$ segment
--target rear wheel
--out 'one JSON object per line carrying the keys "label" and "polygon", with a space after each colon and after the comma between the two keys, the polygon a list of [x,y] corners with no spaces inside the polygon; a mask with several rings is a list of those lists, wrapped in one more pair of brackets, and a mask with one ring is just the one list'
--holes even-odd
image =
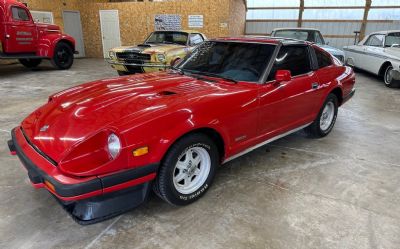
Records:
{"label": "rear wheel", "polygon": [[195,133],[188,135],[182,138],[173,145],[166,155],[163,161],[157,178],[154,184],[154,189],[157,195],[167,202],[174,205],[187,205],[199,199],[208,189],[211,185],[214,178],[216,168],[219,163],[219,156],[217,148],[211,139],[204,135]]}
{"label": "rear wheel", "polygon": [[19,62],[24,66],[27,68],[34,68],[38,66],[42,61],[42,59],[19,59]]}
{"label": "rear wheel", "polygon": [[329,94],[326,100],[317,117],[313,122],[312,124],[305,128],[306,133],[312,137],[318,138],[323,137],[329,134],[333,128],[334,125],[337,117],[338,109],[338,100],[335,94]]}
{"label": "rear wheel", "polygon": [[54,66],[58,69],[63,70],[69,69],[72,65],[74,60],[74,52],[72,47],[66,43],[64,42],[60,42],[56,45],[53,57],[51,61]]}
{"label": "rear wheel", "polygon": [[385,69],[384,78],[384,82],[387,87],[398,87],[399,85],[399,81],[394,80],[393,76],[394,70],[393,72],[393,67],[394,66],[390,65]]}

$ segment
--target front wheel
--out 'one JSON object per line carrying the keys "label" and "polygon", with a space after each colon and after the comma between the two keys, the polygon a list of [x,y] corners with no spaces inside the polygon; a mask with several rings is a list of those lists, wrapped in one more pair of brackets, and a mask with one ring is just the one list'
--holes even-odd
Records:
{"label": "front wheel", "polygon": [[304,129],[309,136],[317,138],[323,137],[329,134],[333,128],[334,125],[336,121],[338,110],[338,100],[335,94],[329,94],[317,117],[313,122],[313,123]]}
{"label": "front wheel", "polygon": [[64,42],[60,42],[56,45],[53,57],[51,61],[54,66],[58,69],[63,70],[69,69],[72,65],[74,60],[74,52],[70,45]]}
{"label": "front wheel", "polygon": [[216,168],[219,163],[219,158],[218,149],[210,138],[202,134],[195,133],[183,137],[172,146],[166,155],[161,165],[158,176],[154,184],[154,190],[158,196],[167,202],[174,205],[187,205],[197,200],[202,197],[211,185],[214,178]]}
{"label": "front wheel", "polygon": [[27,68],[36,68],[42,61],[42,59],[19,59],[19,62],[24,66]]}

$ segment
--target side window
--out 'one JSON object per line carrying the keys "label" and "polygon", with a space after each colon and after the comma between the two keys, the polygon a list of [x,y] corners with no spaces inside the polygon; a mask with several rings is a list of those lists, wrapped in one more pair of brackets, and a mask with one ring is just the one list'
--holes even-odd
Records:
{"label": "side window", "polygon": [[29,21],[30,19],[28,12],[24,9],[19,7],[12,7],[12,16],[14,20],[23,21]]}
{"label": "side window", "polygon": [[365,45],[370,46],[381,47],[383,46],[384,36],[385,35],[371,35],[366,42]]}
{"label": "side window", "polygon": [[315,42],[318,44],[324,44],[324,41],[320,33],[319,32],[315,32]]}
{"label": "side window", "polygon": [[315,52],[318,64],[318,68],[323,68],[332,65],[332,60],[330,56],[325,52],[320,50],[320,49],[315,48],[314,50]]}
{"label": "side window", "polygon": [[204,41],[203,37],[199,34],[191,34],[189,38],[190,40],[190,44],[191,46],[195,46],[195,45],[199,44]]}
{"label": "side window", "polygon": [[283,46],[280,50],[275,61],[271,71],[269,75],[268,80],[273,80],[275,76],[277,70],[290,70],[293,77],[294,76],[308,73],[313,70],[311,70],[311,66],[309,54],[307,46]]}

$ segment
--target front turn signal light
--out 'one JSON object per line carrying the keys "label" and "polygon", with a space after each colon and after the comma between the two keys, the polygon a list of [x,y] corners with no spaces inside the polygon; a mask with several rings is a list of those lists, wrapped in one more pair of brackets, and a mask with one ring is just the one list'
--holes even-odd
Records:
{"label": "front turn signal light", "polygon": [[141,156],[147,154],[148,154],[149,150],[147,146],[143,147],[142,147],[134,150],[133,152],[133,156],[136,157]]}

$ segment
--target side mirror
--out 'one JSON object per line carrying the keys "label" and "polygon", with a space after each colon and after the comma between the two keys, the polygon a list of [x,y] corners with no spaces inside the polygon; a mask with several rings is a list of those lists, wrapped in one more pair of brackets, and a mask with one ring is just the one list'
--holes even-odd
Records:
{"label": "side mirror", "polygon": [[292,79],[291,72],[288,70],[277,70],[275,75],[275,79],[276,83],[280,83],[286,81],[290,81]]}
{"label": "side mirror", "polygon": [[350,67],[354,68],[355,64],[354,66],[354,62],[353,59],[349,57],[350,58],[346,58],[345,63],[346,66],[350,66]]}
{"label": "side mirror", "polygon": [[171,62],[171,66],[173,67],[179,64],[182,60],[183,59],[178,59],[180,58],[176,59]]}

